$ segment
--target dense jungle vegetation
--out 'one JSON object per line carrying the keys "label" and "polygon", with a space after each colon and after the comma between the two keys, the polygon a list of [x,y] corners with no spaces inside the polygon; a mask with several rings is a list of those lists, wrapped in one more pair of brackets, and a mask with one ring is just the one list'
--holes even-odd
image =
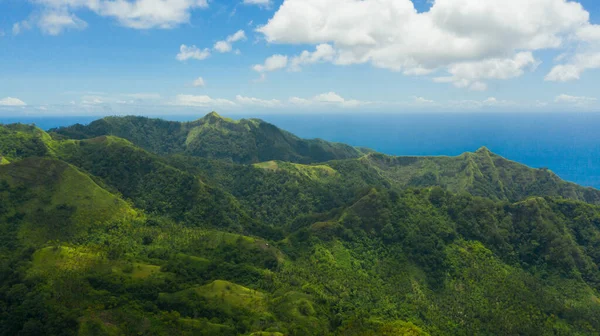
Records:
{"label": "dense jungle vegetation", "polygon": [[533,169],[505,159],[484,148],[455,157],[394,157],[321,140],[304,140],[257,119],[234,121],[212,113],[194,122],[183,123],[136,117],[114,117],[46,132],[27,124],[0,125],[0,335],[501,335],[600,335],[600,191],[563,181],[548,169]]}

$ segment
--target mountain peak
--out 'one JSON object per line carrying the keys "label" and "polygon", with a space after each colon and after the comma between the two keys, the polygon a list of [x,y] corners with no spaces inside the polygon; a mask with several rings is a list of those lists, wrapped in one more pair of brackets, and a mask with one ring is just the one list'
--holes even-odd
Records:
{"label": "mountain peak", "polygon": [[209,113],[204,117],[201,119],[210,122],[214,122],[220,120],[225,120],[225,118],[220,115],[216,112],[213,112],[215,111]]}
{"label": "mountain peak", "polygon": [[492,153],[487,147],[483,146],[479,148],[476,152],[476,153],[481,154],[485,153],[490,154]]}
{"label": "mountain peak", "polygon": [[203,118],[207,118],[214,117],[223,119],[224,118],[220,116],[217,112],[213,111],[209,113]]}
{"label": "mountain peak", "polygon": [[200,119],[199,120],[199,121],[208,123],[213,124],[220,122],[233,123],[237,123],[239,122],[232,119],[224,117],[213,111],[209,113],[204,117]]}

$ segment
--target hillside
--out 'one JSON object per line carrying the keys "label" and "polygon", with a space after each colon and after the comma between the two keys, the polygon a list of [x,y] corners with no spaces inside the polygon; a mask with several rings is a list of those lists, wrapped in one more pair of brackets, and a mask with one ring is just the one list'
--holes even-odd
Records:
{"label": "hillside", "polygon": [[[482,149],[455,157],[394,157],[372,152],[359,153],[348,146],[303,140],[256,120],[231,121],[212,114],[192,123],[179,123],[135,117],[101,119],[87,126],[75,125],[49,134],[30,125],[0,125],[0,335],[506,335],[598,335],[600,331],[600,191],[567,183],[548,170],[530,168]],[[318,151],[301,152],[307,143],[313,144]]]}
{"label": "hillside", "polygon": [[238,163],[254,163],[272,160],[279,160],[302,163],[322,162],[337,159],[359,157],[362,152],[350,146],[318,140],[304,140],[263,121],[256,119],[234,121],[224,118],[213,112],[198,120],[190,122],[171,122],[158,119],[151,119],[140,117],[109,117],[93,122],[87,126],[79,125],[51,130],[58,134],[76,139],[92,138],[105,135],[112,135],[126,139],[140,147],[158,154],[180,154],[232,161]]}
{"label": "hillside", "polygon": [[392,184],[402,188],[409,187],[423,187],[440,186],[454,193],[463,192],[499,200],[517,201],[534,195],[543,196],[555,196],[584,201],[589,203],[600,204],[600,191],[592,188],[586,188],[561,180],[557,175],[546,169],[533,169],[495,154],[484,147],[473,153],[465,153],[456,157],[393,157],[380,154],[370,154],[360,159],[361,163],[374,170]]}
{"label": "hillside", "polygon": [[135,146],[126,140],[110,136],[104,136],[88,140],[62,142],[55,146],[57,156],[66,161],[71,163],[100,178],[126,198],[133,201],[135,206],[149,213],[166,216],[195,225],[215,226],[224,229],[228,228],[241,232],[251,227],[252,220],[239,207],[236,200],[220,190],[207,185],[198,177],[170,166],[162,161],[159,157]]}
{"label": "hillside", "polygon": [[75,242],[88,239],[92,232],[105,229],[136,217],[136,212],[124,201],[99,186],[87,175],[65,162],[49,159],[29,158],[17,162],[0,166],[0,192],[2,208],[0,212],[0,222],[4,223],[0,236],[4,243],[3,246],[42,246],[49,241],[56,240]]}

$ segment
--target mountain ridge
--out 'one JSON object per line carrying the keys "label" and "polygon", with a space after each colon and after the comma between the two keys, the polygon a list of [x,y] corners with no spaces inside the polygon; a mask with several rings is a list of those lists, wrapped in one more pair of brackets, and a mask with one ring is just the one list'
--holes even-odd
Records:
{"label": "mountain ridge", "polygon": [[[596,204],[600,204],[600,191],[561,180],[557,175],[546,169],[535,169],[504,158],[491,152],[487,147],[483,146],[474,152],[466,152],[457,156],[392,156],[374,152],[356,152],[349,158],[310,162],[290,161],[303,164],[323,164],[337,170],[336,166],[352,166],[351,172],[357,168],[355,161],[363,165],[372,179],[380,179],[382,185],[389,185],[397,188],[441,186],[452,192],[469,192],[475,195],[493,198],[499,200],[518,201],[531,195],[558,196],[574,199]],[[165,128],[158,128],[161,134],[185,134],[186,142],[194,142],[195,137],[209,129],[208,133],[219,133],[219,138],[224,140],[233,135],[229,131],[229,127],[246,129],[258,125],[265,125],[277,134],[289,134],[273,125],[264,123],[257,119],[244,119],[236,121],[222,117],[214,111],[202,118],[189,122],[183,123],[136,117],[109,117],[96,121],[102,123],[108,120],[115,120],[118,125],[127,124],[125,129],[147,129],[147,123],[169,126]],[[58,142],[75,129],[91,129],[95,138],[111,134],[108,129],[95,127],[94,122],[88,126],[76,125],[71,128],[65,128],[57,133],[50,131],[48,135],[41,130],[28,132],[39,135],[39,142],[35,137],[29,140],[46,145],[44,151],[56,156],[57,146],[50,141],[52,135]],[[219,154],[197,155],[175,150],[175,155],[196,156],[210,160],[223,160],[237,164],[229,157],[224,157]],[[289,162],[287,154],[282,160],[275,155],[275,159],[261,160],[250,160],[249,163],[260,164],[271,161]],[[166,136],[166,146],[172,148],[171,136]],[[185,124],[193,125],[189,131],[181,131]],[[134,146],[139,146],[130,138],[123,138]],[[347,174],[343,178],[356,179]],[[156,127],[150,127],[150,132],[156,131]],[[327,142],[323,141],[323,146],[329,146]],[[168,151],[167,155],[172,155],[174,151]],[[224,152],[230,151],[226,145]],[[85,138],[80,135],[74,138]],[[222,148],[216,152],[223,152]],[[158,151],[158,155],[165,155]]]}
{"label": "mountain ridge", "polygon": [[51,132],[76,139],[90,138],[105,135],[115,135],[126,139],[143,148],[159,154],[182,154],[220,159],[227,159],[237,163],[255,163],[277,159],[302,163],[319,162],[361,156],[362,152],[348,145],[327,142],[319,139],[305,140],[258,119],[242,119],[236,121],[222,117],[214,111],[202,118],[188,122],[173,122],[150,118],[129,116],[125,117],[108,117],[93,122],[86,126],[78,125],[49,130]]}
{"label": "mountain ridge", "polygon": [[[8,335],[277,335],[491,335],[597,335],[600,331],[600,220],[599,191],[565,182],[547,169],[534,169],[498,156],[485,147],[453,157],[396,157],[370,151],[346,152],[324,141],[311,143],[329,155],[292,146],[305,141],[258,120],[230,121],[214,113],[188,124],[134,117],[102,119],[91,126],[76,126],[49,134],[30,125],[0,125],[0,248],[0,335]],[[239,151],[230,153],[229,139]],[[128,135],[129,139],[119,137],[111,129]]]}

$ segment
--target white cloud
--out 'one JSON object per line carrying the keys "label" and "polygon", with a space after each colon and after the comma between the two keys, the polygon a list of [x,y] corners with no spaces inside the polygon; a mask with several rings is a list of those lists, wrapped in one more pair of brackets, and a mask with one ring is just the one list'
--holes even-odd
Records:
{"label": "white cloud", "polygon": [[172,28],[189,21],[190,15],[190,11],[196,8],[205,8],[209,6],[206,0],[173,0],[167,1],[145,0],[137,0],[132,2],[121,0],[119,1],[103,1],[99,14],[105,16],[111,16],[117,19],[123,25],[127,27],[139,29],[160,28]]}
{"label": "white cloud", "polygon": [[250,5],[256,5],[260,6],[269,7],[271,4],[271,0],[243,0],[243,4]]}
{"label": "white cloud", "polygon": [[[520,106],[516,102],[505,100],[501,100],[494,97],[490,97],[484,100],[454,100],[443,105],[445,109],[452,108],[450,109],[471,110],[497,109],[504,107],[511,107]],[[528,108],[530,107],[521,103],[520,107],[524,108]]]}
{"label": "white cloud", "polygon": [[580,96],[574,96],[563,94],[561,94],[555,98],[555,103],[571,104],[580,107],[585,107],[597,101],[597,99],[596,98]]}
{"label": "white cloud", "polygon": [[225,41],[219,41],[217,42],[216,42],[213,48],[219,52],[222,53],[226,53],[231,51],[232,49],[232,48],[231,44]]}
{"label": "white cloud", "polygon": [[335,57],[336,53],[335,49],[331,45],[327,44],[321,44],[316,46],[315,52],[304,51],[298,56],[291,59],[291,63],[290,67],[292,71],[300,71],[302,66],[305,65],[314,64],[320,62],[333,61]]}
{"label": "white cloud", "polygon": [[227,37],[227,42],[229,42],[231,43],[246,39],[246,36],[244,30],[239,30],[235,33]]}
{"label": "white cloud", "polygon": [[17,98],[9,97],[5,97],[7,98],[0,99],[0,106],[9,106],[13,107],[20,106],[26,106],[27,104],[23,101]]}
{"label": "white cloud", "polygon": [[[82,27],[82,21],[75,20],[74,11],[89,10],[101,16],[114,18],[123,26],[136,29],[146,29],[157,28],[168,29],[189,22],[191,11],[195,9],[208,7],[208,0],[29,0],[33,3],[42,7],[42,14],[39,19],[40,29],[44,27],[44,17],[51,16],[55,13],[61,13],[59,17],[49,18],[54,21],[54,27],[59,26]],[[54,29],[50,32],[63,31]],[[69,16],[73,22],[68,22]]]}
{"label": "white cloud", "polygon": [[593,25],[589,24],[582,27],[577,31],[577,36],[580,40],[588,42],[599,42],[600,40],[600,25]]}
{"label": "white cloud", "polygon": [[289,97],[289,102],[294,105],[309,105],[311,104],[311,100],[306,99],[297,97],[291,97],[290,99]]}
{"label": "white cloud", "polygon": [[571,58],[569,63],[555,66],[545,78],[546,81],[552,81],[565,82],[579,79],[582,73],[586,70],[600,68],[600,52],[584,52],[575,55]]}
{"label": "white cloud", "polygon": [[480,61],[470,62],[462,62],[449,65],[447,71],[453,76],[433,78],[435,82],[452,83],[457,87],[462,88],[468,88],[475,91],[484,91],[488,86],[480,80],[495,79],[508,79],[518,77],[522,75],[526,69],[535,69],[539,63],[534,57],[531,52],[522,52],[517,54],[511,59],[504,58],[488,59]]}
{"label": "white cloud", "polygon": [[207,58],[211,55],[209,49],[202,50],[196,47],[195,45],[191,46],[187,46],[183,44],[180,47],[180,51],[175,58],[180,61],[185,61],[190,59],[203,60]]}
{"label": "white cloud", "polygon": [[232,35],[229,36],[224,40],[216,42],[213,48],[219,52],[222,53],[232,52],[232,44],[235,42],[242,40],[246,40],[246,36],[244,31],[242,30],[238,30],[237,32]]}
{"label": "white cloud", "polygon": [[[579,3],[565,0],[436,0],[428,12],[418,13],[411,0],[285,0],[269,22],[258,29],[270,43],[294,44],[331,44],[337,53],[332,63],[340,65],[368,63],[378,67],[402,72],[407,75],[424,75],[446,70],[450,76],[439,76],[445,82],[475,90],[484,90],[486,79],[508,79],[521,76],[526,69],[534,69],[537,62],[533,56],[533,51],[546,49],[561,48],[575,37],[581,27],[589,24],[589,14]],[[596,36],[596,29],[579,33],[585,36]]]}
{"label": "white cloud", "polygon": [[283,69],[287,66],[288,62],[288,57],[280,54],[276,54],[267,58],[263,64],[253,65],[253,69],[258,72],[269,72],[278,70]]}
{"label": "white cloud", "polygon": [[483,107],[484,106],[502,106],[515,105],[515,103],[510,101],[504,100],[500,100],[494,97],[490,97],[486,99],[482,102]]}
{"label": "white cloud", "polygon": [[232,107],[236,106],[236,103],[230,100],[217,98],[218,99],[214,99],[209,96],[205,95],[178,95],[175,100],[174,105],[193,107],[207,107],[211,108],[216,107]]}
{"label": "white cloud", "polygon": [[154,105],[162,103],[162,95],[155,93],[131,93],[109,94],[98,92],[88,92],[82,96],[80,100],[80,104],[86,106],[103,106],[107,107],[116,104],[141,105],[140,106]]}
{"label": "white cloud", "polygon": [[81,103],[83,105],[97,105],[104,104],[105,102],[101,96],[84,96],[83,98],[82,96]]}
{"label": "white cloud", "polygon": [[42,32],[49,35],[58,35],[67,29],[75,29],[79,30],[87,28],[87,23],[76,16],[72,14],[61,12],[48,11],[41,16],[37,22],[38,25]]}
{"label": "white cloud", "polygon": [[13,24],[12,29],[12,34],[14,35],[18,35],[21,33],[26,30],[30,30],[32,27],[30,22],[28,21],[30,20],[22,20],[24,21],[17,22]]}
{"label": "white cloud", "polygon": [[193,86],[196,87],[204,87],[206,85],[205,80],[201,77],[199,77],[193,81]]}
{"label": "white cloud", "polygon": [[313,100],[318,102],[333,103],[342,103],[346,100],[337,94],[337,93],[333,92],[330,92],[326,93],[320,94],[314,97]]}
{"label": "white cloud", "polygon": [[301,106],[317,105],[326,106],[335,106],[347,108],[351,108],[360,106],[370,103],[366,102],[352,99],[346,99],[334,92],[327,92],[315,96],[309,99],[307,99],[296,97],[291,97],[289,101],[292,105]]}
{"label": "white cloud", "polygon": [[258,106],[263,107],[272,108],[276,107],[280,107],[282,106],[282,102],[276,99],[267,100],[251,97],[245,97],[237,94],[236,98],[236,102],[242,105]]}
{"label": "white cloud", "polygon": [[432,100],[430,100],[423,97],[412,97],[414,98],[414,102],[418,104],[432,104],[435,102]]}

